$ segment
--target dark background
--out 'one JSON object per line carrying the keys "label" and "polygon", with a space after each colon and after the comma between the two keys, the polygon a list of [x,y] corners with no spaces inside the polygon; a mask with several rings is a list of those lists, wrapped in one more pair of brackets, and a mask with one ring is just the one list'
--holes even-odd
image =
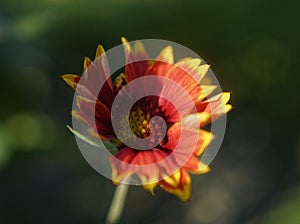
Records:
{"label": "dark background", "polygon": [[244,1],[236,0],[198,1],[194,0],[162,1],[114,0],[110,1],[92,0],[83,1],[55,0],[1,0],[0,5],[0,64],[1,68],[0,85],[0,224],[17,223],[78,223],[90,224],[103,223],[115,187],[110,181],[96,173],[81,156],[73,137],[65,127],[72,122],[70,115],[73,93],[62,81],[60,75],[66,73],[82,73],[83,56],[92,57],[99,42],[108,49],[119,44],[121,36],[126,36],[129,40],[154,38],[170,40],[191,48],[210,63],[224,90],[231,91],[234,109],[228,116],[228,125],[224,142],[218,155],[211,165],[211,173],[200,176],[193,176],[193,195],[190,202],[185,203],[157,188],[155,198],[140,187],[131,187],[121,223],[142,223],[237,224],[241,223],[252,224],[300,224],[300,161],[299,104],[299,64],[300,56],[299,1],[261,0]]}

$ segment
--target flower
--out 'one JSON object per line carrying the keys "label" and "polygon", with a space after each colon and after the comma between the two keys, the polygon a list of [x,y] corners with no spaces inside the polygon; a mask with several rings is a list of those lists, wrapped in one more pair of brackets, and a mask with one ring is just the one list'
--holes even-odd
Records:
{"label": "flower", "polygon": [[[79,93],[76,97],[77,109],[72,111],[72,116],[89,127],[89,132],[91,136],[114,143],[118,150],[115,155],[110,158],[113,182],[117,184],[129,176],[135,175],[139,177],[145,189],[153,193],[154,188],[159,185],[165,191],[175,195],[184,201],[190,200],[191,192],[191,178],[189,173],[198,174],[203,174],[209,171],[209,167],[198,159],[202,154],[214,137],[212,133],[202,128],[229,111],[232,107],[228,102],[230,98],[230,93],[224,92],[210,98],[207,98],[217,87],[210,84],[201,84],[205,78],[210,66],[206,64],[201,65],[201,60],[194,58],[185,58],[174,64],[173,50],[171,46],[166,46],[159,54],[155,60],[150,60],[141,41],[136,41],[133,49],[124,37],[122,38],[127,63],[125,67],[125,73],[120,74],[113,83],[110,77],[109,65],[103,47],[99,44],[96,54],[96,59],[93,63],[88,57],[84,58],[84,77],[68,74],[62,76],[63,80]],[[136,101],[132,106],[127,117],[122,114],[114,120],[118,123],[119,128],[115,131],[111,114],[113,109],[121,111],[125,104],[121,102],[114,107],[114,102],[117,96],[133,95],[135,91],[147,92],[155,88],[159,94],[148,94]],[[129,146],[136,143],[137,139],[148,140],[143,142],[142,149]],[[133,88],[128,86],[138,80],[141,81]],[[138,78],[153,77],[153,82]],[[129,122],[130,134],[125,127]],[[185,92],[186,96],[179,91],[178,86]],[[99,93],[99,83],[104,83]],[[176,99],[172,102],[168,101],[168,97]],[[163,118],[163,123],[156,119],[158,117]],[[167,84],[171,82],[171,86]]]}

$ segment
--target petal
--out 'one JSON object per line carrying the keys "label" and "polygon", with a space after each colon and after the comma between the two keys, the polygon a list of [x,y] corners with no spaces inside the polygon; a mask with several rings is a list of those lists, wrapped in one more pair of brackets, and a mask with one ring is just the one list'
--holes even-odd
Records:
{"label": "petal", "polygon": [[85,57],[84,60],[83,67],[83,71],[85,71],[92,63],[91,59],[87,57]]}
{"label": "petal", "polygon": [[[134,172],[134,170],[132,169],[128,169],[128,165],[136,155],[136,151],[129,148],[124,148],[120,150],[119,151],[115,156],[109,158],[112,170],[112,180],[114,184],[118,184],[124,179],[127,177],[131,176]],[[121,162],[118,160],[120,160],[124,163],[119,163]]]}
{"label": "petal", "polygon": [[76,89],[76,87],[78,83],[80,80],[80,76],[72,74],[66,74],[61,76],[64,81],[71,87],[74,89]]}
{"label": "petal", "polygon": [[147,54],[143,44],[142,41],[138,40],[136,42],[135,40],[134,46],[134,50],[135,54],[140,54],[146,56],[147,56]]}
{"label": "petal", "polygon": [[166,76],[167,73],[169,69],[173,67],[173,65],[165,62],[160,61],[156,61],[151,65],[150,65],[146,72],[146,75],[153,75],[162,76]]}
{"label": "petal", "polygon": [[133,50],[127,40],[123,37],[122,40],[124,48],[126,60],[126,66],[125,70],[127,83],[139,77],[146,75],[146,70],[148,69],[149,65],[149,59],[144,47],[143,43],[140,41],[135,41],[134,48]]}
{"label": "petal", "polygon": [[154,194],[154,189],[158,184],[157,180],[156,182],[155,180],[154,182],[146,184],[143,185],[143,188],[147,191],[149,191],[153,196]]}
{"label": "petal", "polygon": [[[167,132],[167,142],[162,145],[165,149],[172,150],[172,151],[179,147],[179,140],[181,141],[180,143],[181,151],[183,150],[187,151],[187,153],[195,147],[195,143],[198,138],[198,133],[197,129],[189,129],[183,128],[180,122],[177,122],[170,127]],[[191,139],[196,139],[195,141],[191,141]]]}
{"label": "petal", "polygon": [[166,178],[163,180],[159,182],[160,187],[167,192],[175,195],[181,199],[183,201],[187,201],[190,199],[191,193],[191,179],[188,173],[186,172],[182,169],[181,169],[171,176]]}
{"label": "petal", "polygon": [[174,61],[173,50],[171,46],[167,46],[161,51],[154,61],[154,62],[149,68],[146,73],[148,75],[153,75],[166,76],[166,75],[168,71],[173,65]]}
{"label": "petal", "polygon": [[200,161],[194,156],[192,156],[184,166],[183,168],[188,171],[195,174],[204,174],[208,172],[209,172],[210,169],[209,166]]}
{"label": "petal", "polygon": [[171,46],[166,46],[168,47],[163,48],[159,54],[156,58],[155,60],[158,61],[165,62],[169,64],[174,64],[174,60],[173,49]]}
{"label": "petal", "polygon": [[138,151],[138,152],[135,157],[131,162],[131,164],[138,165],[147,165],[159,162],[162,159],[153,154],[156,154],[160,151],[158,150],[145,150],[143,151]]}
{"label": "petal", "polygon": [[[191,76],[199,83],[206,74],[208,70],[209,66],[205,64],[200,66],[201,62],[201,59],[197,58],[186,58],[182,59],[174,65],[177,67],[181,69],[187,73]],[[204,68],[207,68],[207,70],[204,70]]]}
{"label": "petal", "polygon": [[120,149],[118,153],[115,156],[115,157],[124,162],[130,164],[136,155],[137,153],[137,151],[133,149],[127,147],[125,148]]}
{"label": "petal", "polygon": [[108,60],[104,49],[102,45],[98,45],[97,50],[96,48],[95,61],[96,61],[100,59],[103,71],[105,75],[105,77],[109,77],[110,75],[110,70]]}
{"label": "petal", "polygon": [[[149,64],[148,60],[138,60],[134,62],[127,62],[125,70],[126,76],[127,81],[129,82],[135,79],[143,76],[146,75],[146,71],[149,66]],[[134,61],[134,59],[131,59],[131,61]],[[139,57],[138,55],[137,57]]]}
{"label": "petal", "polygon": [[188,57],[186,58],[184,58],[177,62],[176,65],[178,65],[178,67],[180,67],[184,69],[195,68],[199,67],[200,63],[201,65],[202,60],[198,58],[194,58]]}
{"label": "petal", "polygon": [[198,70],[198,77],[200,83],[201,81],[204,77],[205,77],[209,70],[210,66],[211,65],[205,64],[203,65],[201,65]]}
{"label": "petal", "polygon": [[97,99],[95,95],[85,86],[81,84],[80,79],[81,77],[77,75],[70,74],[66,74],[62,76],[63,80],[70,86],[77,91],[76,92],[76,93],[82,96],[91,100],[92,100],[96,101]]}
{"label": "petal", "polygon": [[209,121],[211,117],[210,113],[204,112],[200,112],[202,113],[198,113],[190,114],[184,117],[181,122],[182,126],[188,128],[199,128],[204,126],[202,124],[208,123],[206,122]]}
{"label": "petal", "polygon": [[106,54],[105,53],[105,51],[102,45],[98,45],[96,51],[95,55],[95,59],[96,59],[102,55]]}
{"label": "petal", "polygon": [[216,88],[216,86],[210,85],[206,85],[200,86],[200,82],[205,72],[205,75],[208,70],[209,66],[207,65],[203,65],[199,67],[201,60],[196,58],[185,58],[177,63],[173,66],[167,67],[167,71],[164,73],[159,71],[158,75],[162,75],[174,81],[183,88],[186,93],[191,97],[193,101],[199,101],[204,99],[208,97]]}
{"label": "petal", "polygon": [[168,71],[166,75],[166,77],[167,77],[174,81],[179,85],[185,90],[187,94],[189,94],[192,99],[195,100],[196,100],[201,91],[200,85],[199,84],[197,80],[190,74],[181,68],[176,65],[171,68]]}
{"label": "petal", "polygon": [[89,125],[89,122],[83,117],[79,111],[73,110],[71,111],[71,115],[77,119],[79,121],[87,125]]}
{"label": "petal", "polygon": [[117,94],[120,90],[121,88],[127,84],[126,75],[123,73],[116,77],[115,81],[114,79],[113,89],[115,94]]}
{"label": "petal", "polygon": [[195,105],[197,109],[197,111],[202,112],[207,112],[211,114],[211,119],[209,122],[216,120],[216,119],[230,111],[232,108],[233,107],[229,104],[227,104],[230,98],[230,93],[228,92],[224,92],[210,98],[207,100],[201,102],[197,102]]}
{"label": "petal", "polygon": [[[159,104],[158,106],[160,106],[162,111],[164,111],[166,116],[168,117],[168,122],[177,122],[183,117],[188,114],[192,111],[196,112],[195,102],[197,98],[201,92],[200,86],[193,79],[191,84],[190,82],[189,84],[188,77],[186,79],[187,82],[183,81],[186,77],[176,77],[174,76],[172,81],[169,81],[169,79],[165,79],[161,81],[161,87],[160,93]],[[191,77],[189,76],[191,80]]]}
{"label": "petal", "polygon": [[216,85],[201,85],[201,91],[197,98],[197,101],[195,102],[198,102],[203,100],[209,96],[217,87]]}
{"label": "petal", "polygon": [[[173,151],[177,149],[177,159],[179,162],[181,158],[185,158],[185,153],[189,154],[192,151],[194,155],[198,156],[202,154],[212,140],[213,140],[214,136],[211,132],[206,131],[202,129],[195,129],[191,126],[192,127],[183,127],[181,123],[179,122],[171,126],[168,131],[167,134],[168,139],[166,144],[161,145],[165,148]],[[179,144],[179,140],[181,140],[180,143],[180,147]]]}
{"label": "petal", "polygon": [[198,140],[197,145],[195,148],[194,155],[196,156],[200,156],[212,141],[214,139],[214,135],[210,132],[202,129],[199,132],[199,136]]}
{"label": "petal", "polygon": [[130,55],[132,51],[131,47],[128,41],[125,37],[122,37],[121,40],[123,44],[125,56],[126,61],[126,65],[129,59],[130,61]]}
{"label": "petal", "polygon": [[178,186],[180,182],[181,174],[180,170],[178,171],[177,171],[173,174],[169,176],[166,176],[163,180],[164,182],[170,186],[175,187],[177,187]]}
{"label": "petal", "polygon": [[73,111],[72,114],[76,118],[81,121],[88,125],[88,126],[92,128],[96,128],[99,135],[107,138],[111,138],[114,137],[114,133],[111,122],[110,110],[102,103],[98,101],[96,102],[93,101],[88,99],[81,96],[77,96],[76,98],[77,108],[78,106],[78,111]]}
{"label": "petal", "polygon": [[[171,153],[164,150],[157,149],[147,150],[140,151],[126,147],[119,150],[119,151],[115,156],[111,158],[111,163],[114,170],[113,175],[113,179],[120,180],[125,177],[134,173],[139,176],[145,188],[147,188],[151,193],[154,188],[165,170],[157,165],[156,164],[160,161],[167,157]],[[152,164],[154,166],[144,166]]]}
{"label": "petal", "polygon": [[88,59],[86,58],[84,62],[84,80],[80,83],[83,85],[94,95],[98,97],[101,102],[105,104],[110,109],[114,98],[114,95],[112,87],[112,82],[111,82],[109,66],[105,52],[102,46],[100,44],[97,48],[96,54],[96,58],[93,63]]}

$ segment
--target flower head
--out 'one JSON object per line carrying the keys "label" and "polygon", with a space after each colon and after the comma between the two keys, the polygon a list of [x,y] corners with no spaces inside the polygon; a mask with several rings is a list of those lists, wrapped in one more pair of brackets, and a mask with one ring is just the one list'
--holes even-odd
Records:
{"label": "flower head", "polygon": [[[153,193],[154,188],[158,185],[164,190],[177,196],[183,201],[187,201],[191,195],[191,182],[190,173],[203,174],[209,171],[209,167],[198,159],[214,137],[212,133],[202,128],[226,113],[231,109],[231,105],[227,104],[231,95],[225,92],[209,98],[210,94],[216,89],[216,85],[202,84],[210,65],[205,64],[201,65],[201,60],[196,58],[185,58],[174,64],[173,48],[167,45],[153,61],[148,56],[141,41],[136,42],[133,49],[124,37],[122,39],[125,51],[126,61],[125,72],[116,77],[113,83],[110,77],[109,65],[102,46],[98,46],[95,62],[86,57],[84,61],[84,77],[71,74],[63,75],[64,81],[76,90],[77,109],[72,111],[72,116],[87,126],[91,136],[112,142],[117,148],[117,152],[109,158],[112,169],[112,179],[116,184],[133,175],[139,178],[144,188]],[[103,84],[99,92],[99,82]]]}

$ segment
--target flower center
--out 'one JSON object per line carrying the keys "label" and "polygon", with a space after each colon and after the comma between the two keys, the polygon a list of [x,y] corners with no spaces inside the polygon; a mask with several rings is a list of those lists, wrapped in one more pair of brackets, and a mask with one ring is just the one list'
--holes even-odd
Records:
{"label": "flower center", "polygon": [[[120,129],[118,133],[121,142],[128,146],[132,147],[138,150],[142,150],[154,148],[159,147],[165,137],[167,129],[166,123],[162,115],[158,113],[154,110],[149,110],[148,106],[152,104],[148,104],[147,108],[142,105],[135,105],[130,112],[128,117],[124,117],[120,119]],[[129,129],[127,128],[129,124]]]}
{"label": "flower center", "polygon": [[144,112],[139,108],[141,107],[137,107],[137,109],[132,111],[131,112],[129,116],[129,123],[132,133],[134,133],[137,137],[141,138],[145,138],[149,136],[150,134],[150,129],[149,124],[150,118],[150,114],[144,114]]}

